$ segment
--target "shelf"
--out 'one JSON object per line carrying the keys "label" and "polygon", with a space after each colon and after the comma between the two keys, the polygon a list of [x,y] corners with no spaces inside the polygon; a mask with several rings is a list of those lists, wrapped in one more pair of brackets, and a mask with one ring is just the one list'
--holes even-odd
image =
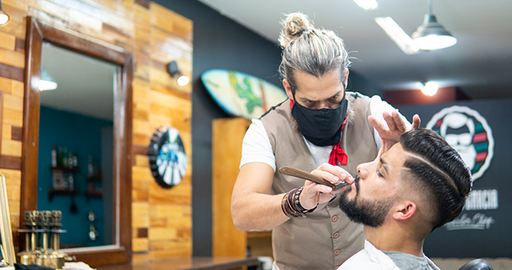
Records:
{"label": "shelf", "polygon": [[77,189],[56,189],[50,188],[48,192],[49,196],[49,201],[52,201],[53,196],[56,195],[71,195],[78,194],[81,192]]}
{"label": "shelf", "polygon": [[100,181],[102,180],[101,175],[87,175],[86,178],[87,180],[92,181]]}
{"label": "shelf", "polygon": [[101,198],[102,197],[102,193],[98,191],[87,191],[86,194],[87,197]]}
{"label": "shelf", "polygon": [[60,166],[52,167],[54,166],[50,166],[51,171],[52,170],[58,170],[72,172],[77,172],[79,171],[78,167],[67,167],[59,165]]}

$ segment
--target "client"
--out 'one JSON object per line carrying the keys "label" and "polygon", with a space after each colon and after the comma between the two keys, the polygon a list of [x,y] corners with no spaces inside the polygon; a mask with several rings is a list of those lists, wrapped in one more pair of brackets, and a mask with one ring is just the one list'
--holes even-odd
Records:
{"label": "client", "polygon": [[435,270],[439,269],[423,252],[423,244],[425,237],[435,229],[452,220],[460,214],[472,185],[470,171],[457,152],[436,133],[428,129],[415,129],[401,135],[399,142],[395,143],[389,150],[379,155],[373,162],[361,164],[357,167],[359,175],[351,186],[340,194],[340,207],[352,221],[363,224],[366,238],[363,250],[355,254],[337,269],[416,269]]}

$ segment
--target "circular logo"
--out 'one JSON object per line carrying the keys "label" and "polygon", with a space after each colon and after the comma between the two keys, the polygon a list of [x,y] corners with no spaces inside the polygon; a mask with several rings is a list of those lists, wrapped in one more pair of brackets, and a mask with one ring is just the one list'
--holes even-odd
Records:
{"label": "circular logo", "polygon": [[443,109],[434,115],[428,123],[426,127],[435,131],[443,137],[460,155],[466,164],[471,170],[473,181],[481,177],[489,166],[493,156],[494,142],[491,129],[484,118],[476,111],[465,106],[454,106]]}
{"label": "circular logo", "polygon": [[163,187],[168,188],[172,187],[180,183],[182,178],[185,174],[187,163],[187,158],[183,143],[177,129],[169,126],[162,126],[157,129],[152,136],[148,150],[148,155],[151,171],[157,183]]}

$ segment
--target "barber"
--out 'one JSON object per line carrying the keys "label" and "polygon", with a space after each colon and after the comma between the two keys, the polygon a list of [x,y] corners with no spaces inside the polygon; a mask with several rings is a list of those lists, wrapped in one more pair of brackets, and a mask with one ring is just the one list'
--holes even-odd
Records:
{"label": "barber", "polygon": [[[338,197],[332,188],[278,173],[280,167],[287,166],[309,171],[335,184],[344,181],[352,183],[358,164],[373,160],[381,149],[387,148],[386,141],[397,141],[400,135],[413,127],[396,110],[377,96],[370,98],[359,93],[346,91],[350,61],[342,39],[332,31],[314,28],[311,21],[302,13],[292,13],[283,22],[284,28],[279,39],[283,50],[280,71],[288,99],[270,110],[259,119],[254,119],[244,138],[240,171],[233,189],[231,211],[235,226],[241,231],[273,229],[272,238],[274,257],[274,269],[333,269],[340,265],[348,258],[363,248],[364,240],[362,225],[351,222],[338,207]],[[413,126],[419,127],[419,116],[413,119]]]}

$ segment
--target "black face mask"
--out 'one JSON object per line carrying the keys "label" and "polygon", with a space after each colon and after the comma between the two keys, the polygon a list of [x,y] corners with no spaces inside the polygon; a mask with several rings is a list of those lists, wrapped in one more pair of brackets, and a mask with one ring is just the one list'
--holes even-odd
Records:
{"label": "black face mask", "polygon": [[345,97],[339,107],[332,109],[327,108],[319,109],[309,109],[295,102],[291,111],[292,116],[294,117],[297,123],[299,130],[307,140],[315,145],[320,146],[335,145],[341,140],[341,128],[346,115],[348,102]]}

